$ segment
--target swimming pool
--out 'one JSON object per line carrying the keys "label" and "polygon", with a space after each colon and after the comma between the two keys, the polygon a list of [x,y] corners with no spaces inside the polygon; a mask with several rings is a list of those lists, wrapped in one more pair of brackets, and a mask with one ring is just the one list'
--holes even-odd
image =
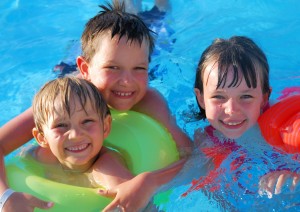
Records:
{"label": "swimming pool", "polygon": [[[167,23],[174,31],[169,40],[176,40],[169,49],[160,48],[159,54],[152,57],[151,68],[157,67],[156,76],[149,84],[159,89],[169,102],[171,110],[177,117],[178,124],[192,137],[195,128],[203,126],[207,123],[194,122],[190,110],[196,107],[193,91],[194,73],[200,55],[215,37],[229,37],[233,35],[245,35],[251,37],[265,52],[268,58],[270,66],[271,85],[273,89],[271,100],[275,101],[280,96],[283,89],[289,86],[296,86],[300,84],[300,54],[300,18],[299,14],[300,4],[297,0],[280,1],[276,0],[256,0],[252,1],[240,0],[230,0],[224,1],[192,0],[187,3],[183,0],[172,0],[172,11],[167,18]],[[0,100],[0,126],[30,106],[32,97],[42,84],[56,76],[51,69],[60,61],[67,57],[74,56],[74,47],[79,39],[86,21],[98,12],[97,5],[105,1],[89,1],[77,0],[71,2],[54,0],[45,4],[35,0],[29,2],[4,0],[0,4],[1,17],[0,22],[2,28],[0,34],[1,72],[2,80],[0,86],[1,95]],[[174,187],[169,196],[173,202],[160,205],[168,211],[180,210],[199,211],[199,205],[203,206],[203,210],[232,210],[245,210],[252,205],[241,198],[255,202],[261,210],[272,210],[270,204],[282,199],[282,195],[277,197],[271,202],[265,197],[261,199],[256,194],[249,197],[219,194],[214,196],[208,192],[195,191],[190,193],[185,199],[180,196],[190,187],[191,179],[201,176],[200,171],[187,171],[187,175],[181,176],[182,182],[177,181],[173,182]],[[197,167],[201,170],[201,159],[195,157],[195,161],[191,160],[190,167],[195,167],[195,162],[199,163]],[[275,204],[275,211],[285,204]],[[144,7],[149,7],[151,1],[147,1]],[[253,161],[253,166],[257,165],[260,161]],[[289,196],[288,198],[297,198],[297,196]],[[234,154],[232,158],[239,158]],[[216,203],[217,198],[221,204]],[[229,177],[229,173],[223,175]]]}

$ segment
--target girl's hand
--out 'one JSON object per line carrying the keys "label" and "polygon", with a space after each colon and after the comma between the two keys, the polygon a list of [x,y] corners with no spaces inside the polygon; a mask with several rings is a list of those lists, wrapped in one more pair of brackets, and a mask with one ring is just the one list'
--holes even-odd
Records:
{"label": "girl's hand", "polygon": [[51,208],[54,204],[50,202],[47,202],[39,199],[29,194],[25,193],[18,192],[14,192],[7,200],[5,203],[2,211],[5,212],[19,211],[26,212],[30,212],[34,211],[34,208],[47,209]]}
{"label": "girl's hand", "polygon": [[280,194],[283,187],[286,183],[288,179],[291,179],[292,181],[291,185],[289,186],[291,191],[293,191],[297,185],[300,179],[300,175],[294,172],[287,170],[281,170],[279,171],[273,171],[268,173],[262,177],[261,178],[259,184],[259,193],[260,195],[267,194],[269,198],[272,198],[273,194]]}

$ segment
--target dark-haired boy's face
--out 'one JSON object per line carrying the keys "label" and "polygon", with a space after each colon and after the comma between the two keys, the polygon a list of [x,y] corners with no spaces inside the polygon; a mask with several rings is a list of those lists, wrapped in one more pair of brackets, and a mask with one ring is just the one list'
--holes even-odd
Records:
{"label": "dark-haired boy's face", "polygon": [[268,99],[267,95],[263,95],[260,80],[258,79],[258,84],[256,88],[249,88],[243,78],[240,84],[234,87],[229,86],[233,78],[233,68],[229,71],[225,85],[217,88],[218,78],[218,64],[212,64],[205,69],[203,79],[203,94],[196,88],[196,93],[199,104],[205,109],[206,117],[212,126],[223,133],[227,138],[239,138],[242,134],[256,123],[262,108]]}
{"label": "dark-haired boy's face", "polygon": [[119,39],[118,35],[111,39],[111,34],[107,32],[99,42],[96,54],[87,65],[87,68],[83,68],[79,67],[84,78],[95,84],[100,91],[110,107],[119,110],[129,110],[141,100],[145,96],[148,86],[149,45],[144,40],[141,45],[137,42],[127,41],[126,36]]}

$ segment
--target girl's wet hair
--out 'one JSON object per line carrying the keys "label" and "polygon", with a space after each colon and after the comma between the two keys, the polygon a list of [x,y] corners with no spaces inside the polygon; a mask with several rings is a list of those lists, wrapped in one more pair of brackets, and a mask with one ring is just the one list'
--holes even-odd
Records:
{"label": "girl's wet hair", "polygon": [[97,112],[99,116],[102,120],[108,115],[110,115],[110,111],[104,99],[95,85],[90,82],[86,80],[70,76],[68,77],[59,78],[50,81],[45,84],[35,96],[33,102],[33,109],[34,121],[37,128],[40,132],[43,132],[42,127],[44,125],[48,122],[49,116],[53,116],[54,113],[57,107],[61,107],[70,117],[71,113],[70,105],[74,102],[76,98],[78,99],[81,107],[85,110],[87,103],[91,104],[93,109]]}
{"label": "girl's wet hair", "polygon": [[124,35],[127,39],[127,42],[137,42],[141,45],[144,39],[148,42],[149,48],[149,62],[150,60],[150,56],[153,51],[154,45],[154,39],[152,35],[154,32],[147,27],[141,18],[136,15],[129,13],[125,12],[125,6],[124,2],[119,2],[118,0],[114,0],[113,4],[107,3],[107,6],[103,5],[98,6],[102,9],[99,14],[89,20],[86,25],[83,33],[81,38],[82,46],[82,54],[88,62],[95,54],[97,50],[97,43],[100,38],[104,35],[104,32],[111,32],[111,38],[118,35],[120,40]]}
{"label": "girl's wet hair", "polygon": [[[218,64],[218,81],[216,89],[224,87],[227,81],[228,72],[233,69],[233,78],[227,87],[238,87],[243,79],[244,79],[248,88],[257,88],[257,79],[261,79],[262,91],[264,93],[270,93],[269,76],[269,67],[267,59],[263,51],[249,38],[242,36],[234,36],[229,39],[215,39],[209,47],[205,49],[201,56],[199,63],[197,67],[194,87],[199,89],[203,95],[203,80],[204,72],[208,65],[214,64]],[[205,110],[198,105],[200,109],[199,118],[202,119],[206,119]]]}

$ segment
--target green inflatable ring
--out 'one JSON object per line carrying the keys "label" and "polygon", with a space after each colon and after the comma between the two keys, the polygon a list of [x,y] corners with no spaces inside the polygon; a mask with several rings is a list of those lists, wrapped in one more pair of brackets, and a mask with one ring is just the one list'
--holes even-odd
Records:
{"label": "green inflatable ring", "polygon": [[[112,123],[112,129],[110,135],[105,142],[105,146],[119,150],[124,157],[129,168],[135,175],[145,171],[153,171],[164,167],[178,160],[179,156],[175,143],[170,134],[166,131],[164,127],[146,115],[131,111],[127,112],[120,112],[112,111],[113,122]],[[44,178],[43,167],[35,161],[30,161],[20,158],[16,158],[6,161],[6,167],[7,175],[10,187],[16,191],[29,193],[46,201],[51,201],[55,203],[54,207],[47,211],[99,211],[112,201],[110,198],[102,197],[96,193],[97,189],[80,187],[55,182]],[[36,208],[35,211],[46,211]]]}

